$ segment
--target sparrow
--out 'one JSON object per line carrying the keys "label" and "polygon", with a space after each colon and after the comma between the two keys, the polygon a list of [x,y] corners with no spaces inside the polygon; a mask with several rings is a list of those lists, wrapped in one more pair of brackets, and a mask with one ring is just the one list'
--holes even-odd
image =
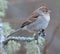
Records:
{"label": "sparrow", "polygon": [[30,32],[34,32],[36,34],[40,33],[41,30],[42,32],[45,36],[44,32],[45,30],[48,26],[50,19],[50,15],[51,11],[45,6],[42,6],[40,7],[32,13],[32,15],[28,18],[30,19],[28,19],[24,22],[22,24],[20,28],[23,28],[21,29],[26,30]]}

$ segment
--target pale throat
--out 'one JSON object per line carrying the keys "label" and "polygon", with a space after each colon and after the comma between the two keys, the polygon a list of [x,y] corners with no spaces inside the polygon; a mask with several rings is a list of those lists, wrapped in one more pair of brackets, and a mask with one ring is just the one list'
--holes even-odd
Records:
{"label": "pale throat", "polygon": [[45,19],[48,21],[50,21],[50,14],[44,14]]}

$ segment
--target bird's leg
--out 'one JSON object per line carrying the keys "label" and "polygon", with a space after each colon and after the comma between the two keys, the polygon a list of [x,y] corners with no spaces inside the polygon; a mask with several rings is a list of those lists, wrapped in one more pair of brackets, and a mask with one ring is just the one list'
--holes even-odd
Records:
{"label": "bird's leg", "polygon": [[43,28],[42,30],[42,35],[43,37],[46,36],[45,30]]}
{"label": "bird's leg", "polygon": [[41,29],[38,33],[40,35],[42,33]]}
{"label": "bird's leg", "polygon": [[35,32],[35,37],[34,37],[37,42],[35,43],[38,44],[39,44],[38,40],[39,32],[37,30],[33,30],[35,31],[34,34]]}
{"label": "bird's leg", "polygon": [[43,37],[46,36],[45,30],[43,29],[39,31],[38,34],[41,35],[41,33]]}
{"label": "bird's leg", "polygon": [[38,40],[38,36],[35,36],[35,40]]}
{"label": "bird's leg", "polygon": [[38,31],[36,30],[34,30],[35,36],[35,40],[38,40]]}

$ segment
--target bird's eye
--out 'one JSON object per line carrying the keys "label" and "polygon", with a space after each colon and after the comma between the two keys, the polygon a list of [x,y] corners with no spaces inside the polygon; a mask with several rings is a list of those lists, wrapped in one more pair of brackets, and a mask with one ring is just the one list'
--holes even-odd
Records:
{"label": "bird's eye", "polygon": [[41,10],[43,10],[43,12],[48,12],[48,10],[49,9],[45,8]]}

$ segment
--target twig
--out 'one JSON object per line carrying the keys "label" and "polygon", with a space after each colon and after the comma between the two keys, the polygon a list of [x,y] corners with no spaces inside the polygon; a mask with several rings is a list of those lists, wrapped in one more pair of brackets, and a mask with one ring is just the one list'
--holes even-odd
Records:
{"label": "twig", "polygon": [[34,40],[34,37],[8,37],[7,39],[3,41],[4,45],[5,45],[9,42],[7,41],[13,40],[18,42],[22,41],[26,42],[24,41],[30,42]]}

